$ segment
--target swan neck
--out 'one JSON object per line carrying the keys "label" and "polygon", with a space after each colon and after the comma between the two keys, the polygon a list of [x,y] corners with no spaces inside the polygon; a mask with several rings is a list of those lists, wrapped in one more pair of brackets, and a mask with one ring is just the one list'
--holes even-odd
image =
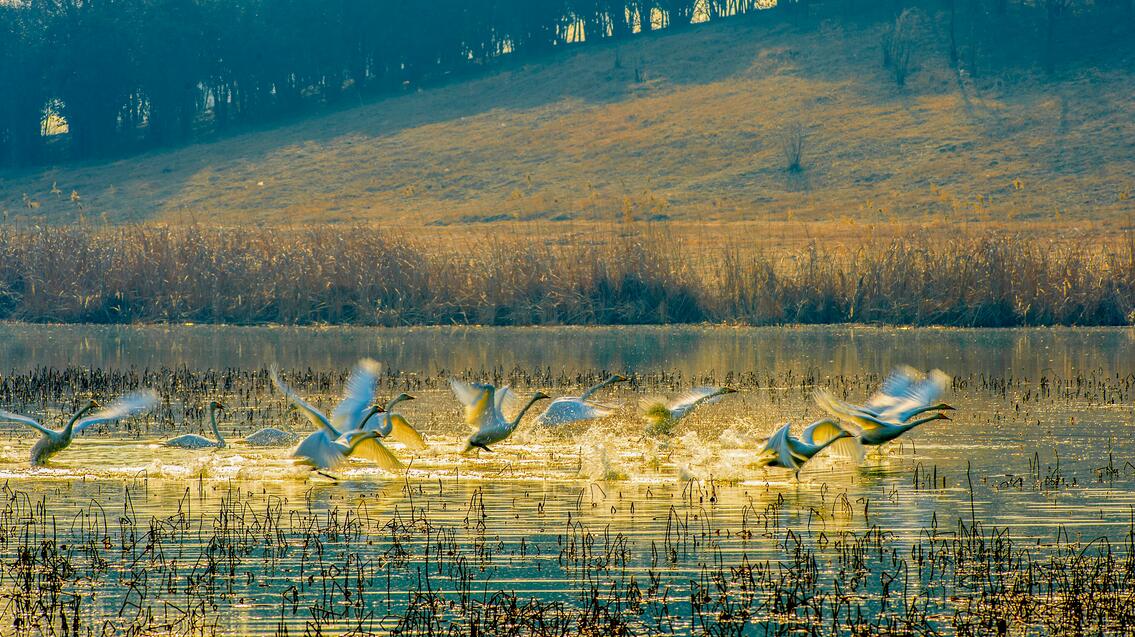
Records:
{"label": "swan neck", "polygon": [[[376,407],[372,406],[373,407],[369,408],[365,416],[362,420],[358,425],[357,430],[364,430],[367,422],[376,415],[379,411]],[[337,436],[340,434],[333,429],[332,428],[332,432]]]}
{"label": "swan neck", "polygon": [[95,408],[91,405],[88,405],[78,411],[72,416],[62,432],[67,437],[72,437],[74,425],[86,414]]}
{"label": "swan neck", "polygon": [[509,428],[514,429],[518,426],[525,413],[540,399],[536,397],[532,397],[520,411],[511,423],[509,423]]}
{"label": "swan neck", "polygon": [[926,417],[916,420],[906,425],[907,430],[912,429],[920,425],[936,420],[940,419],[937,415],[933,415],[935,416]]}
{"label": "swan neck", "polygon": [[220,432],[217,422],[215,405],[210,405],[210,413],[211,425],[219,447],[224,447],[226,444],[225,440]]}
{"label": "swan neck", "polygon": [[598,391],[607,386],[615,382],[615,376],[610,376],[610,377],[591,387],[581,394],[580,400],[585,400]]}

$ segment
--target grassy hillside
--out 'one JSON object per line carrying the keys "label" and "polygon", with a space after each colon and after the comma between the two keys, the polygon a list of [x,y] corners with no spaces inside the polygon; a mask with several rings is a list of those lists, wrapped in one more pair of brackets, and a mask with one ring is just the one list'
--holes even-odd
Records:
{"label": "grassy hillside", "polygon": [[[879,62],[882,27],[792,26],[761,16],[646,37],[625,44],[576,47],[531,64],[499,67],[479,78],[425,89],[264,130],[251,131],[207,143],[110,162],[67,165],[33,172],[0,173],[0,208],[8,221],[61,223],[75,220],[255,223],[279,224],[315,222],[444,225],[472,221],[573,221],[556,227],[643,220],[758,222],[777,221],[784,237],[810,238],[814,227],[827,234],[873,234],[868,228],[968,222],[995,226],[1028,221],[1040,228],[1122,229],[1128,223],[1135,180],[1133,77],[1128,59],[1102,67],[1058,70],[1056,77],[1018,70],[974,78],[954,73],[945,60],[945,43],[925,29],[916,41],[913,74],[901,90]],[[788,171],[783,144],[799,124],[804,134],[803,171]]]}

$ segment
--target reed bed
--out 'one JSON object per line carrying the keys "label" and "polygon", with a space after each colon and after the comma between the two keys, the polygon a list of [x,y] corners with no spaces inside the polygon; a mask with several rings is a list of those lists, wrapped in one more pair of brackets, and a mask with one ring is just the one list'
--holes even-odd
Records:
{"label": "reed bed", "polygon": [[855,250],[818,244],[775,252],[738,248],[735,238],[716,251],[710,243],[668,234],[664,226],[622,229],[585,241],[558,242],[496,232],[491,226],[471,229],[465,241],[374,229],[153,226],[100,227],[78,226],[0,229],[0,319],[39,322],[133,323],[162,322],[393,325],[440,324],[532,325],[647,324],[718,322],[760,325],[772,324],[875,323],[902,325],[998,326],[1043,325],[1120,325],[1135,322],[1135,248],[1129,240],[1100,245],[1033,240],[1026,236],[996,235],[955,239],[928,234],[897,241],[868,243]]}
{"label": "reed bed", "polygon": [[[0,614],[14,635],[175,634],[532,635],[536,636],[673,634],[720,635],[791,634],[824,635],[1131,634],[1135,610],[1135,526],[1088,541],[1017,539],[1012,531],[965,514],[900,534],[870,522],[869,508],[838,494],[821,496],[804,523],[785,497],[732,509],[716,503],[729,489],[690,482],[678,498],[646,495],[638,504],[646,509],[654,497],[666,500],[650,538],[608,521],[599,511],[629,506],[622,497],[592,489],[590,497],[517,491],[505,497],[491,487],[409,481],[400,489],[403,506],[376,512],[366,493],[335,503],[254,493],[232,485],[195,485],[167,502],[143,480],[98,488],[98,500],[77,498],[68,492],[45,493],[0,486]],[[529,536],[507,533],[512,510],[532,511],[540,527]],[[509,578],[557,578],[560,589],[549,595],[515,591],[527,581]]]}

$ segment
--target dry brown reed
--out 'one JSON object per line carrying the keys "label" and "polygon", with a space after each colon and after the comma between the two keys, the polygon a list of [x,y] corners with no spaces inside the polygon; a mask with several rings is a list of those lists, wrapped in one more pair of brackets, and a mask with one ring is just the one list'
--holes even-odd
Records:
{"label": "dry brown reed", "polygon": [[0,229],[0,319],[92,323],[173,322],[396,325],[417,324],[640,324],[718,322],[753,324],[862,322],[909,325],[998,326],[1033,325],[1117,325],[1135,321],[1135,250],[1129,242],[1094,246],[1002,235],[950,239],[929,235],[865,244],[856,250],[811,246],[774,252],[733,247],[716,250],[667,233],[664,225],[612,232],[590,241],[554,242],[496,232],[490,225],[470,231],[470,240],[462,241],[369,228],[224,228],[208,226],[129,226],[102,228],[79,226]]}

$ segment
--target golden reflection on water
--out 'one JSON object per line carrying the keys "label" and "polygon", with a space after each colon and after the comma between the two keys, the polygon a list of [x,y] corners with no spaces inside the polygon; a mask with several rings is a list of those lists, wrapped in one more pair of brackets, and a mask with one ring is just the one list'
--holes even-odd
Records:
{"label": "golden reflection on water", "polygon": [[[98,536],[107,571],[91,574],[81,612],[86,626],[117,625],[144,568],[155,578],[199,575],[223,547],[240,578],[218,580],[233,590],[209,592],[206,619],[195,632],[235,634],[299,634],[315,620],[303,609],[325,603],[328,565],[365,571],[366,630],[384,634],[422,584],[422,569],[429,571],[429,540],[402,528],[426,520],[470,561],[472,588],[575,603],[590,585],[632,575],[644,580],[659,571],[678,599],[707,563],[787,559],[786,531],[824,550],[838,534],[883,529],[893,547],[913,547],[930,527],[945,529],[976,519],[1036,544],[1039,553],[1054,542],[1125,536],[1135,502],[1135,443],[1131,402],[1040,395],[1040,377],[1071,383],[1078,375],[1109,382],[1133,373],[1130,330],[893,330],[854,328],[735,329],[725,328],[558,330],[303,330],[276,328],[77,328],[0,326],[0,369],[26,369],[41,365],[239,367],[259,368],[276,361],[286,368],[342,369],[368,354],[405,373],[508,368],[679,370],[689,376],[745,371],[783,379],[787,370],[825,382],[836,375],[878,375],[897,362],[945,368],[964,382],[946,399],[958,408],[954,421],[934,423],[858,465],[826,456],[807,466],[797,481],[784,471],[751,468],[756,441],[787,420],[801,426],[820,415],[809,399],[810,387],[783,386],[744,392],[694,414],[666,440],[645,439],[635,408],[648,389],[623,386],[607,391],[603,401],[621,406],[616,417],[552,432],[525,426],[491,453],[460,455],[465,432],[456,403],[445,389],[426,388],[402,412],[425,433],[430,448],[416,455],[397,447],[409,470],[394,476],[359,462],[333,472],[339,481],[313,475],[290,460],[287,449],[254,449],[239,442],[249,407],[234,396],[221,396],[235,413],[221,428],[233,441],[224,449],[186,450],[163,447],[164,432],[113,429],[84,436],[42,469],[26,466],[33,438],[11,427],[0,445],[0,471],[6,508],[0,516],[0,554],[11,564],[22,538],[63,537],[74,547]],[[595,548],[622,541],[626,562],[617,570],[590,570],[564,559],[565,547],[586,536]],[[189,633],[170,605],[185,606],[151,581],[144,606]],[[435,590],[456,596],[468,582],[440,573],[429,584]],[[1005,395],[980,383],[984,377],[1018,378]],[[335,634],[355,625],[346,619],[323,619],[322,629]],[[253,422],[253,426],[303,426],[294,413],[283,422]],[[308,582],[317,543],[322,574]],[[335,389],[311,400],[325,406],[334,400]],[[71,559],[88,570],[93,562],[79,551]],[[16,583],[5,578],[0,595],[14,595]],[[677,633],[693,631],[688,619],[677,621]],[[287,550],[265,557],[272,541]],[[272,535],[264,530],[269,519],[278,519]],[[263,538],[243,544],[228,536]],[[300,610],[283,612],[287,598]],[[689,603],[676,601],[675,615]]]}

